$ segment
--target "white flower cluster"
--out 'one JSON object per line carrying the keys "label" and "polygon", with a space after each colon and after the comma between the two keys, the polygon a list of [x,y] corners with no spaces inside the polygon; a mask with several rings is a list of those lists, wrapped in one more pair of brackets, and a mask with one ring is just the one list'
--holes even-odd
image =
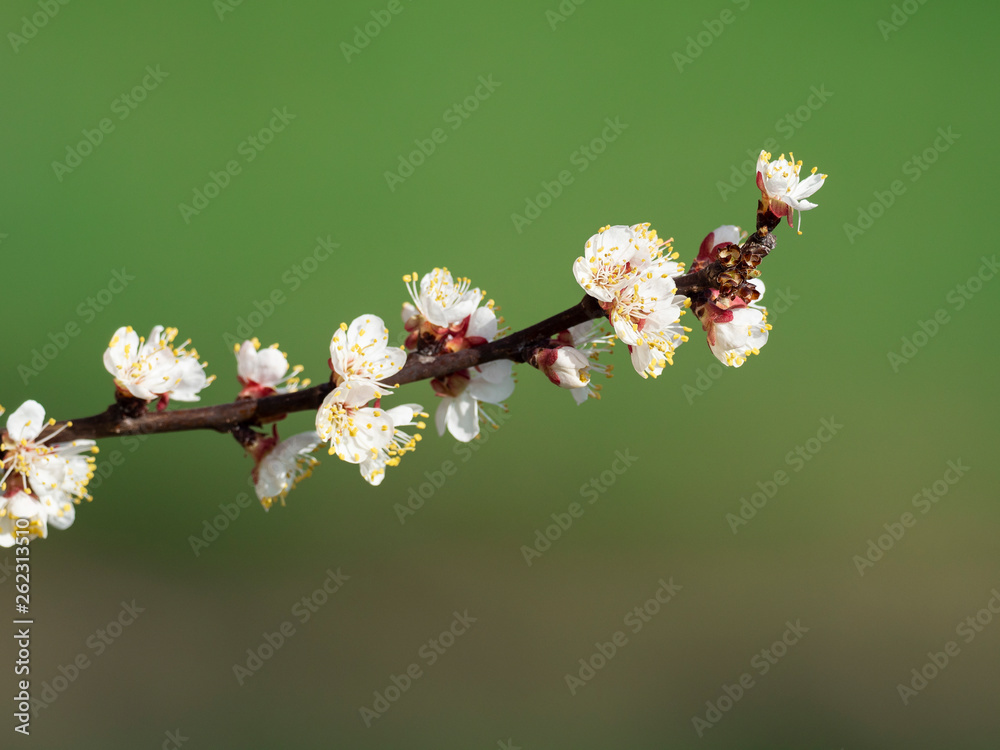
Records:
{"label": "white flower cluster", "polygon": [[387,466],[397,466],[403,453],[414,450],[420,434],[411,435],[401,428],[412,427],[423,428],[425,423],[413,420],[424,415],[419,404],[407,404],[384,410],[380,405],[381,398],[392,393],[392,387],[382,382],[401,370],[406,361],[405,351],[388,345],[388,331],[380,317],[373,315],[364,315],[355,319],[349,326],[342,324],[330,342],[330,361],[335,387],[325,398],[316,416],[316,432],[321,440],[329,444],[329,452],[350,463],[359,464],[362,476],[372,485],[381,484]]}
{"label": "white flower cluster", "polygon": [[99,451],[93,440],[80,440],[64,443],[51,443],[59,431],[53,431],[46,437],[40,438],[43,428],[54,426],[55,420],[46,421],[44,408],[36,401],[28,400],[8,416],[5,429],[0,437],[0,448],[3,452],[3,476],[0,482],[0,546],[11,547],[19,539],[47,538],[49,526],[62,530],[71,526],[75,519],[75,503],[92,499],[85,489],[93,474],[94,458],[87,454]]}
{"label": "white flower cluster", "polygon": [[617,338],[628,346],[634,368],[642,377],[658,376],[672,359],[676,348],[687,339],[685,332],[691,331],[679,323],[688,299],[678,294],[674,277],[683,274],[683,265],[676,262],[677,255],[671,252],[670,240],[661,240],[648,223],[631,226],[605,226],[585,243],[585,255],[577,259],[573,267],[574,276],[586,293],[598,301],[612,324]]}
{"label": "white flower cluster", "polygon": [[[404,303],[402,315],[405,327],[410,334],[406,346],[414,350],[435,353],[459,351],[492,341],[502,336],[494,302],[479,306],[486,295],[463,277],[456,282],[447,268],[436,268],[421,278],[415,273],[403,276],[414,304]],[[433,380],[431,384],[441,401],[436,411],[435,420],[439,436],[447,430],[457,440],[467,442],[478,436],[481,422],[492,423],[491,418],[479,405],[485,403],[501,406],[514,390],[513,362],[509,360],[495,360]]]}

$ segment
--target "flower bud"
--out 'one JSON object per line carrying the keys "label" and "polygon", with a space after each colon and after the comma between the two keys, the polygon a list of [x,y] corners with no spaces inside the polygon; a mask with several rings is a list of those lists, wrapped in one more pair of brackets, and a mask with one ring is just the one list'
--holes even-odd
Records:
{"label": "flower bud", "polygon": [[590,380],[589,369],[591,363],[588,357],[572,346],[560,346],[556,348],[536,350],[531,363],[541,371],[555,384],[564,388],[571,389],[584,388]]}

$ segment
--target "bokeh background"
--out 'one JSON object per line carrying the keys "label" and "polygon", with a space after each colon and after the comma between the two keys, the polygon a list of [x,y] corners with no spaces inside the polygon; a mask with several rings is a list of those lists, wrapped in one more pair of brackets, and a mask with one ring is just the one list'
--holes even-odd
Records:
{"label": "bokeh background", "polygon": [[[0,400],[9,410],[34,397],[59,419],[103,411],[113,391],[100,354],[117,326],[177,325],[219,377],[202,401],[221,404],[237,394],[230,343],[242,322],[323,380],[331,331],[362,312],[381,314],[398,336],[403,273],[445,265],[486,289],[515,329],[560,311],[581,297],[569,266],[601,224],[649,221],[690,260],[704,234],[721,223],[752,224],[758,192],[746,175],[759,148],[794,154],[830,176],[799,236],[784,226],[764,270],[774,327],[768,346],[741,369],[721,372],[698,330],[658,381],[636,377],[621,350],[603,399],[582,406],[524,367],[503,426],[467,451],[433,434],[375,489],[353,467],[329,459],[277,509],[239,504],[251,463],[232,440],[205,432],[103,442],[93,496],[71,529],[32,546],[33,692],[45,696],[25,745],[49,748],[888,748],[996,748],[1000,625],[987,607],[1000,580],[997,496],[997,284],[990,266],[995,160],[996,7],[985,3],[606,2],[494,3],[66,3],[11,0],[1,8],[0,230],[5,305]],[[522,551],[575,501],[585,512],[529,567]],[[899,688],[952,640],[960,652],[905,703]],[[361,712],[415,662],[422,674],[367,727]],[[574,692],[566,682],[619,630],[628,643]],[[233,672],[287,621],[295,631],[250,677]],[[627,614],[652,598],[664,579],[682,589],[636,632]],[[728,519],[780,470],[790,478],[745,524]],[[180,209],[233,159],[240,170],[194,215]],[[465,611],[477,621],[431,664],[427,645]],[[456,469],[404,523],[397,510],[449,461]],[[857,562],[908,511],[916,521],[872,566]],[[337,569],[349,579],[304,622],[302,604]],[[401,181],[387,178],[438,127],[440,143]],[[809,629],[762,673],[768,650],[790,624]],[[107,117],[113,128],[77,163],[69,153]],[[527,207],[565,169],[572,180],[537,213]],[[3,639],[1,692],[14,694],[12,640]],[[144,611],[124,629],[108,626],[132,600]],[[435,407],[429,386],[416,383],[399,395]],[[732,705],[724,698],[745,673],[753,682]],[[310,428],[309,414],[292,415],[284,434]],[[314,257],[318,237],[339,246],[320,263]],[[831,440],[818,441],[823,419],[840,424]],[[5,567],[0,592],[12,601],[14,580]],[[947,485],[949,460],[969,468]]]}

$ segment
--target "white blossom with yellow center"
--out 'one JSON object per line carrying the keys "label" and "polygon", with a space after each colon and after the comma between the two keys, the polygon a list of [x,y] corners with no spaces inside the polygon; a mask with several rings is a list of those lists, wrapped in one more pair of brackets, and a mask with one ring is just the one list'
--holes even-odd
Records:
{"label": "white blossom with yellow center", "polygon": [[765,202],[776,217],[787,216],[788,225],[792,227],[792,213],[799,211],[799,230],[801,226],[801,212],[816,208],[818,205],[805,200],[821,188],[828,174],[817,174],[817,168],[813,168],[809,177],[800,181],[799,173],[802,167],[802,161],[795,162],[793,153],[790,160],[786,160],[783,153],[777,160],[771,161],[771,153],[762,150],[758,159],[756,173],[756,181]]}
{"label": "white blossom with yellow center", "polygon": [[460,323],[474,311],[485,296],[484,292],[477,288],[471,288],[471,281],[467,278],[454,279],[447,268],[434,268],[431,273],[421,277],[416,273],[405,275],[403,279],[409,291],[417,312],[431,324],[445,328]]}
{"label": "white blossom with yellow center", "polygon": [[214,376],[206,377],[204,370],[206,363],[198,362],[198,354],[194,349],[186,350],[189,340],[178,346],[172,345],[178,334],[177,329],[157,326],[152,329],[148,340],[139,337],[131,327],[122,327],[115,332],[103,357],[106,370],[114,376],[116,384],[122,391],[142,400],[150,401],[165,397],[180,401],[196,401],[201,398],[197,394],[214,380]]}
{"label": "white blossom with yellow center", "polygon": [[322,441],[330,444],[329,452],[350,463],[359,464],[377,455],[381,451],[387,449],[393,438],[393,424],[383,408],[365,406],[379,395],[374,386],[367,384],[346,383],[331,391],[324,400],[317,413],[316,420],[316,431]]}
{"label": "white blossom with yellow center", "polygon": [[[46,421],[44,408],[37,402],[29,399],[9,416],[0,448],[5,452],[0,490],[7,491],[8,480],[15,474],[19,476],[23,492],[37,499],[43,510],[48,524],[58,529],[68,528],[75,521],[75,505],[85,499],[92,500],[86,488],[94,473],[94,457],[82,454],[99,452],[93,440],[78,440],[69,442],[50,444],[51,440],[58,435],[59,430],[42,439],[38,437],[44,428],[55,424],[55,419]],[[62,429],[72,424],[68,422]]]}
{"label": "white blossom with yellow center", "polygon": [[375,315],[361,315],[349,325],[343,322],[333,336],[330,345],[330,364],[337,377],[337,384],[342,385],[347,382],[370,385],[382,396],[393,390],[379,382],[397,373],[406,364],[407,356],[402,348],[388,345],[389,333],[382,319]]}
{"label": "white blossom with yellow center", "polygon": [[309,385],[309,379],[301,380],[297,376],[305,369],[297,364],[290,372],[286,353],[281,352],[277,343],[263,349],[258,338],[252,338],[234,346],[234,351],[237,361],[237,378],[246,388],[281,393],[294,392]]}
{"label": "white blossom with yellow center", "polygon": [[426,418],[428,415],[422,411],[422,406],[418,404],[406,404],[387,409],[385,413],[393,424],[393,436],[386,447],[377,451],[360,464],[360,470],[362,477],[373,486],[378,486],[383,480],[386,467],[397,466],[400,462],[402,455],[415,449],[422,436],[418,433],[411,435],[400,428],[414,426],[422,430],[427,425],[422,421],[413,421],[418,417]]}

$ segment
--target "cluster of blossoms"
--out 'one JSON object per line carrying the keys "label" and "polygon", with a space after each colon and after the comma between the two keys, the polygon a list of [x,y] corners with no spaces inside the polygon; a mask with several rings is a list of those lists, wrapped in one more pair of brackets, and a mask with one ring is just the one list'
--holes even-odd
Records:
{"label": "cluster of blossoms", "polygon": [[63,443],[51,443],[58,430],[45,438],[38,439],[44,427],[54,425],[56,420],[46,421],[44,408],[36,401],[28,400],[8,416],[5,429],[0,436],[0,448],[3,452],[3,477],[0,483],[0,546],[9,547],[15,544],[18,537],[28,539],[47,537],[49,526],[58,529],[67,529],[75,520],[75,503],[92,499],[85,489],[93,475],[94,457],[85,454],[99,452],[93,440],[79,440]]}
{"label": "cluster of blossoms", "polygon": [[389,333],[382,319],[374,315],[363,315],[348,325],[342,324],[331,340],[329,363],[335,388],[326,396],[316,416],[316,432],[320,440],[329,444],[329,453],[349,463],[359,464],[362,477],[372,485],[379,485],[384,477],[386,467],[398,465],[402,455],[415,449],[420,434],[411,435],[401,428],[417,426],[421,430],[426,424],[413,419],[425,415],[419,404],[408,404],[386,409],[381,408],[381,398],[392,393],[393,387],[382,382],[401,370],[407,358],[403,350],[388,344]]}
{"label": "cluster of blossoms", "polygon": [[[406,348],[419,354],[432,355],[472,348],[500,338],[506,332],[499,327],[502,322],[496,315],[496,307],[492,300],[481,306],[486,293],[477,288],[471,288],[471,282],[465,278],[454,280],[447,268],[437,268],[421,278],[415,273],[403,276],[413,302],[403,304],[402,317],[407,333]],[[514,391],[513,361],[499,360],[461,370],[431,381],[432,388],[441,399],[435,414],[435,423],[440,436],[447,430],[458,441],[469,442],[479,435],[481,422],[496,423],[479,404],[486,403],[500,406]]]}
{"label": "cluster of blossoms", "polygon": [[658,376],[672,360],[676,348],[687,339],[685,333],[691,331],[679,323],[688,299],[677,293],[675,278],[684,273],[683,264],[676,262],[677,254],[672,252],[671,240],[661,240],[648,223],[631,226],[606,226],[586,241],[584,255],[578,258],[573,267],[574,276],[586,293],[597,300],[611,323],[618,339],[627,345],[634,369],[643,377]]}
{"label": "cluster of blossoms", "polygon": [[[660,240],[649,224],[604,227],[586,242],[584,254],[574,264],[574,276],[588,295],[596,299],[612,324],[616,337],[627,345],[636,371],[644,377],[659,375],[679,345],[687,341],[690,330],[678,322],[689,306],[701,323],[712,353],[726,366],[740,367],[750,354],[757,354],[768,339],[767,309],[757,304],[765,292],[757,267],[770,250],[766,242],[745,242],[748,236],[735,225],[721,225],[706,236],[692,265],[692,273],[705,272],[709,285],[685,296],[677,294],[676,278],[685,273],[683,264],[675,262],[678,256],[670,251],[670,240]],[[793,215],[817,207],[807,199],[822,186],[826,177],[814,168],[809,178],[798,180],[802,162],[787,161],[784,156],[771,162],[769,153],[762,151],[758,159],[756,180],[761,193],[758,215],[764,218],[762,237],[785,216],[791,227]],[[576,356],[565,361],[581,362]]]}
{"label": "cluster of blossoms", "polygon": [[[338,327],[329,344],[330,381],[301,398],[289,396],[310,386],[275,344],[264,349],[256,338],[234,346],[240,402],[254,402],[253,413],[271,415],[224,423],[255,461],[251,478],[265,510],[284,498],[319,463],[314,454],[325,443],[330,454],[359,467],[363,479],[379,486],[387,470],[416,448],[429,415],[416,402],[383,407],[400,382],[416,379],[408,363],[421,368],[441,357],[475,349],[425,373],[439,402],[434,414],[437,431],[465,442],[478,438],[482,424],[497,424],[482,405],[502,407],[515,389],[514,363],[524,361],[541,371],[554,385],[571,390],[577,403],[601,396],[592,374],[611,377],[612,365],[598,359],[612,353],[616,341],[626,344],[634,370],[644,378],[660,376],[690,332],[680,321],[689,308],[698,317],[712,353],[726,366],[739,367],[767,343],[769,332],[759,265],[776,245],[770,233],[785,217],[791,227],[794,215],[817,207],[807,200],[823,185],[826,175],[816,173],[799,180],[802,163],[761,152],[757,166],[758,205],[757,230],[751,237],[734,225],[720,225],[704,238],[688,273],[668,239],[661,239],[649,224],[604,226],[586,242],[571,270],[587,296],[577,307],[507,338],[494,302],[466,278],[454,278],[447,268],[403,276],[411,301],[403,304],[404,346],[389,345],[389,332],[382,318],[368,313]],[[0,436],[0,546],[47,535],[49,527],[64,529],[74,523],[75,505],[86,499],[97,450],[93,440],[53,441],[71,422],[57,427],[37,402],[28,401],[11,414]],[[176,346],[177,329],[155,326],[146,340],[129,327],[118,328],[103,355],[104,366],[114,378],[117,407],[122,418],[143,419],[154,401],[159,413],[172,401],[199,401],[201,391],[214,381],[188,341]],[[293,412],[319,404],[313,430],[281,439],[275,424],[265,433],[264,424],[283,420],[291,397]],[[275,397],[268,410],[257,412],[257,400]]]}

